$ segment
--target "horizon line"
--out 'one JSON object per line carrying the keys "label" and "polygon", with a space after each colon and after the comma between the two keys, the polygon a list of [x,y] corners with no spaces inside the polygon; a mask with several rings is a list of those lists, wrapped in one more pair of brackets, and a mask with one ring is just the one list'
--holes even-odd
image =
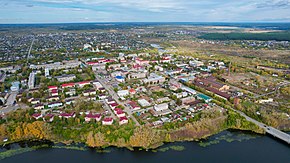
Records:
{"label": "horizon line", "polygon": [[170,23],[229,23],[227,24],[236,23],[240,24],[243,23],[249,23],[253,24],[255,23],[259,24],[262,23],[279,24],[283,23],[286,24],[290,24],[290,22],[276,21],[232,21],[234,22],[226,21],[220,21],[214,22],[216,21],[211,21],[197,22],[199,21],[194,22],[184,21],[186,22],[164,21],[143,21],[119,21],[121,22],[113,21],[107,21],[109,22],[103,21],[105,22],[40,22],[22,23],[1,23],[0,21],[0,25],[49,25],[66,24],[100,24],[117,23],[124,23],[122,24],[131,23],[165,23],[163,24]]}

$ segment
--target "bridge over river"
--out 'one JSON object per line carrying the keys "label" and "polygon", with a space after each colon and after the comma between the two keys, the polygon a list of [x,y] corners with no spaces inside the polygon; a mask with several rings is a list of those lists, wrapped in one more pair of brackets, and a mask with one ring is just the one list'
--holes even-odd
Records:
{"label": "bridge over river", "polygon": [[283,141],[288,143],[289,145],[290,143],[290,135],[277,129],[266,125],[252,118],[251,118],[244,113],[240,111],[236,110],[233,111],[235,111],[242,115],[244,117],[249,121],[254,123],[265,130],[266,132],[267,133]]}

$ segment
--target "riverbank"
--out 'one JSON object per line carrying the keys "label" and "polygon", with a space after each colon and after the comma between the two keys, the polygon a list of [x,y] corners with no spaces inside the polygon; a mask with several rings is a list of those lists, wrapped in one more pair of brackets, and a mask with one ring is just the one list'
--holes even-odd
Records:
{"label": "riverbank", "polygon": [[[289,147],[286,145],[268,136],[253,133],[253,132],[234,130],[226,130],[202,140],[198,141],[166,143],[162,146],[156,149],[148,150],[144,150],[140,148],[134,148],[134,153],[125,148],[107,147],[106,149],[92,148],[87,147],[85,144],[71,144],[70,146],[45,142],[45,144],[32,142],[11,144],[9,149],[12,154],[14,150],[23,151],[17,154],[5,157],[5,159],[0,161],[4,163],[27,162],[42,162],[46,163],[51,162],[69,162],[73,163],[82,162],[118,162],[137,162],[144,163],[149,161],[153,163],[163,161],[170,163],[173,162],[184,162],[189,160],[193,160],[197,162],[263,162],[273,162],[273,155],[277,156],[276,160],[279,162],[288,162],[284,160],[289,160]],[[2,152],[0,147],[0,158],[3,151]],[[29,148],[33,148],[33,150],[27,149]]]}
{"label": "riverbank", "polygon": [[[9,140],[6,144],[24,141],[27,140],[33,141],[48,140],[54,143],[63,143],[68,145],[76,143],[83,143],[90,147],[101,148],[106,148],[112,146],[122,148],[127,148],[131,150],[135,148],[150,149],[155,149],[161,146],[165,143],[171,142],[194,141],[206,139],[208,137],[229,129],[233,129],[250,131],[256,133],[263,134],[266,132],[254,124],[245,120],[245,118],[234,112],[228,110],[227,114],[221,115],[210,113],[205,114],[198,120],[190,122],[172,122],[167,124],[167,126],[163,126],[156,128],[145,126],[135,127],[134,124],[129,124],[125,126],[107,126],[88,124],[84,124],[84,126],[80,128],[72,127],[68,129],[68,124],[60,123],[49,124],[42,121],[36,121],[28,123],[20,123],[11,134],[7,133],[9,136]],[[6,126],[6,131],[12,126]]]}

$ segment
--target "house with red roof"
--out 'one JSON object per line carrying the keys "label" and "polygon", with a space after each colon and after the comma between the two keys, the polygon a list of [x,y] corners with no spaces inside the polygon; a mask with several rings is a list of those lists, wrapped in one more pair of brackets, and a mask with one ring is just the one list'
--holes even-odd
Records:
{"label": "house with red roof", "polygon": [[74,118],[76,116],[75,112],[71,112],[73,113],[62,113],[58,116],[61,118]]}
{"label": "house with red roof", "polygon": [[119,125],[127,124],[128,122],[128,118],[125,116],[121,117],[118,118],[120,118],[119,121]]}
{"label": "house with red roof", "polygon": [[141,65],[145,64],[149,64],[150,61],[141,59],[140,58],[136,58],[135,61],[137,64]]}
{"label": "house with red roof", "polygon": [[90,113],[85,116],[85,121],[88,122],[89,122],[94,119],[94,120],[98,121],[97,122],[101,120],[101,114],[96,114]]}
{"label": "house with red roof", "polygon": [[50,90],[51,96],[58,96],[58,90],[56,89],[52,89]]}
{"label": "house with red roof", "polygon": [[80,87],[84,87],[85,85],[89,85],[90,83],[90,81],[81,81],[83,82],[79,82],[76,84]]}
{"label": "house with red roof", "polygon": [[31,116],[36,119],[36,120],[42,118],[42,114],[39,113],[35,113]]}
{"label": "house with red roof", "polygon": [[116,115],[116,116],[120,118],[121,117],[122,117],[126,116],[125,112],[121,109],[120,108],[116,108],[115,107],[114,112]]}
{"label": "house with red roof", "polygon": [[109,104],[115,103],[115,100],[111,97],[107,97],[109,98],[105,99],[106,103]]}
{"label": "house with red roof", "polygon": [[94,62],[90,61],[90,62],[85,63],[90,66],[97,65],[100,63],[98,62]]}
{"label": "house with red roof", "polygon": [[132,87],[129,91],[129,93],[133,95],[136,94],[136,90],[133,88]]}
{"label": "house with red roof", "polygon": [[100,100],[103,100],[107,98],[107,95],[105,94],[99,94],[98,97]]}
{"label": "house with red roof", "polygon": [[58,87],[56,86],[48,86],[48,90],[50,91],[54,89],[58,89]]}
{"label": "house with red roof", "polygon": [[142,66],[138,64],[134,64],[133,67],[133,68],[138,70],[144,67],[142,67]]}
{"label": "house with red roof", "polygon": [[112,108],[110,109],[114,109],[119,105],[117,103],[112,103],[108,105]]}
{"label": "house with red roof", "polygon": [[114,120],[113,119],[112,117],[107,117],[102,120],[102,125],[112,125]]}
{"label": "house with red roof", "polygon": [[45,121],[52,122],[54,120],[54,116],[56,115],[53,114],[48,114],[43,117],[43,118]]}
{"label": "house with red roof", "polygon": [[127,103],[129,104],[129,105],[132,110],[138,110],[142,108],[136,103],[137,102],[131,101]]}
{"label": "house with red roof", "polygon": [[62,84],[61,87],[64,88],[68,88],[75,87],[75,83],[65,83],[67,84]]}

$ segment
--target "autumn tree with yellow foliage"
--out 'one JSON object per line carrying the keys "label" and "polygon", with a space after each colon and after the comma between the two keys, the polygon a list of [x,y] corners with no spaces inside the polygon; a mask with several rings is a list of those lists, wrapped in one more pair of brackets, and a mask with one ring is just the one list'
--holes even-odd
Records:
{"label": "autumn tree with yellow foliage", "polygon": [[101,132],[95,133],[92,131],[90,131],[87,136],[86,144],[91,147],[102,147],[106,145],[107,143],[105,139],[105,138],[104,134],[100,133]]}
{"label": "autumn tree with yellow foliage", "polygon": [[142,126],[134,129],[134,134],[130,137],[129,144],[133,147],[141,147],[148,148],[151,146],[159,143],[162,142],[162,134],[157,130],[155,130],[151,128],[146,126]]}

